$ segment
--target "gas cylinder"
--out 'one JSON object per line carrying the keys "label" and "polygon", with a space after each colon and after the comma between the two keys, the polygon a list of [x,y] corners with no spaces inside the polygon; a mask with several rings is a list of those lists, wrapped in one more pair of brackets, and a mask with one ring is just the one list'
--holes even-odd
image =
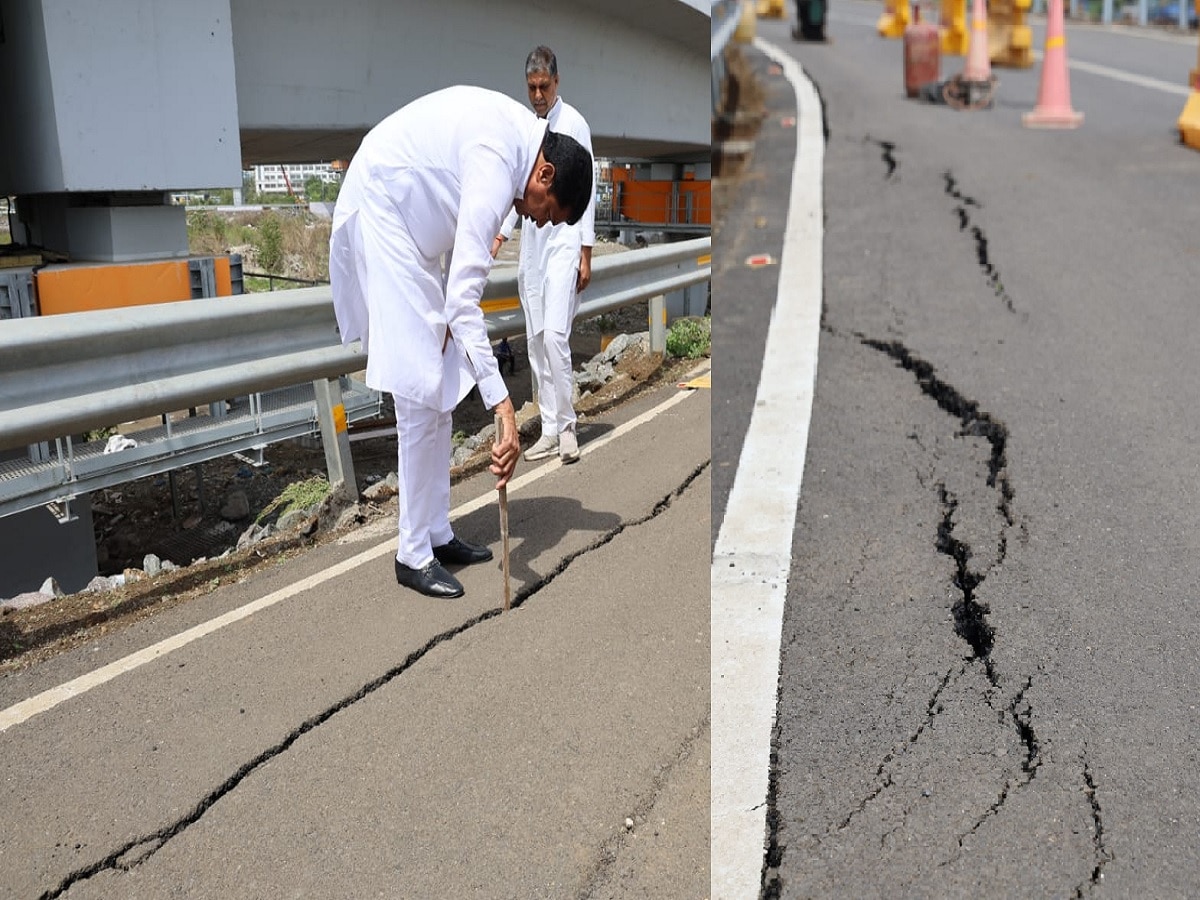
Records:
{"label": "gas cylinder", "polygon": [[938,82],[940,75],[940,39],[938,27],[932,23],[923,21],[920,12],[920,4],[914,4],[914,13],[913,20],[903,33],[904,59],[904,78],[906,94],[909,98],[918,96],[922,87],[928,84]]}

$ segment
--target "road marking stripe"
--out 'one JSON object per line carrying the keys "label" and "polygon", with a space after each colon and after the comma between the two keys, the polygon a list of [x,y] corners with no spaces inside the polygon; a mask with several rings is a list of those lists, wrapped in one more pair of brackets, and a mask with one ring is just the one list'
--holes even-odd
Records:
{"label": "road marking stripe", "polygon": [[[1076,60],[1068,59],[1068,67],[1070,68],[1170,94],[1188,96],[1191,92],[1190,87],[1186,85],[1177,85],[1150,77],[1137,75],[1103,65]],[[1039,59],[1041,54],[1035,54]]]}
{"label": "road marking stripe", "polygon": [[824,143],[819,97],[798,64],[773,45],[756,38],[755,45],[781,65],[796,94],[800,110],[797,146],[777,289],[754,408],[714,552],[711,574],[712,720],[711,829],[711,900],[751,900],[758,897],[764,858],[771,735],[777,704],[782,616],[786,597],[794,525],[804,465],[816,372],[823,261],[822,178]]}
{"label": "road marking stripe", "polygon": [[[0,733],[60,704],[230,625],[335,578],[390,552],[394,553],[395,540],[394,535],[373,547],[329,568],[208,621],[200,624],[58,686],[49,689],[0,711]],[[696,392],[674,392],[663,402],[603,436],[580,447],[581,455],[590,455],[692,396]],[[510,481],[508,488],[510,495],[552,473],[563,465],[556,459]],[[496,501],[493,491],[488,492],[461,505],[450,513],[455,520]]]}

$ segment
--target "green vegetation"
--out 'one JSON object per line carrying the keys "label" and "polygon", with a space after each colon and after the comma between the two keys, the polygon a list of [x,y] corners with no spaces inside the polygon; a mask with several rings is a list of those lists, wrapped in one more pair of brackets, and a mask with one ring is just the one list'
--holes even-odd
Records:
{"label": "green vegetation", "polygon": [[711,354],[711,318],[706,316],[701,318],[694,317],[678,319],[673,323],[666,336],[666,351],[669,356],[686,359],[696,359]]}
{"label": "green vegetation", "polygon": [[[281,211],[225,213],[205,209],[191,209],[188,213],[189,250],[196,255],[220,255],[235,253],[242,255],[243,270],[320,282],[328,282],[328,245],[332,222],[317,217],[302,209]],[[246,292],[266,291],[272,288],[266,279],[245,278]],[[285,282],[275,287],[296,287]]]}
{"label": "green vegetation", "polygon": [[281,273],[283,264],[283,236],[279,216],[274,213],[266,213],[259,224],[259,239],[257,243],[258,257],[258,265],[269,273]]}
{"label": "green vegetation", "polygon": [[261,524],[270,520],[278,520],[294,510],[308,510],[320,504],[328,495],[331,489],[328,480],[322,476],[315,476],[304,481],[292,483],[286,487],[282,493],[263,509],[256,519],[256,523]]}

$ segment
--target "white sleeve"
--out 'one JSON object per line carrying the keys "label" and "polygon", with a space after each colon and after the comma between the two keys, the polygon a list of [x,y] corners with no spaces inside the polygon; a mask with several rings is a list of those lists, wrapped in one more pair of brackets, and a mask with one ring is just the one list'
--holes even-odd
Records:
{"label": "white sleeve", "polygon": [[465,148],[461,158],[462,184],[454,247],[446,284],[446,316],[453,338],[466,357],[486,406],[491,409],[509,395],[496,363],[480,302],[493,261],[490,250],[503,216],[513,201],[511,166],[494,150],[480,145]]}
{"label": "white sleeve", "polygon": [[514,230],[519,218],[519,216],[514,206],[509,212],[501,226],[500,233],[506,240],[511,239]]}

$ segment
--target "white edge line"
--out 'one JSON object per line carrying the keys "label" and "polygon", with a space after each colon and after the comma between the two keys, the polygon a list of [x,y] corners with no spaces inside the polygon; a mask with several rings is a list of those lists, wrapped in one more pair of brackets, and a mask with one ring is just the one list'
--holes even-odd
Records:
{"label": "white edge line", "polygon": [[753,900],[759,896],[765,845],[770,746],[777,705],[782,618],[787,591],[793,533],[805,457],[816,373],[821,301],[823,243],[822,192],[824,141],[820,102],[813,86],[797,63],[772,44],[756,39],[755,45],[779,64],[796,92],[798,107],[797,145],[777,289],[753,411],[714,552],[711,574],[711,900]]}
{"label": "white edge line", "polygon": [[[395,540],[390,538],[323,571],[156,643],[83,675],[17,703],[0,712],[0,733],[60,704],[230,625],[350,571],[394,550]],[[688,398],[694,392],[680,389],[667,400],[614,429],[606,436],[581,446],[581,455],[591,454]],[[507,491],[511,494],[552,473],[563,465],[559,460],[554,460],[510,481]],[[496,502],[494,494],[490,491],[457,507],[450,515],[456,519]]]}

